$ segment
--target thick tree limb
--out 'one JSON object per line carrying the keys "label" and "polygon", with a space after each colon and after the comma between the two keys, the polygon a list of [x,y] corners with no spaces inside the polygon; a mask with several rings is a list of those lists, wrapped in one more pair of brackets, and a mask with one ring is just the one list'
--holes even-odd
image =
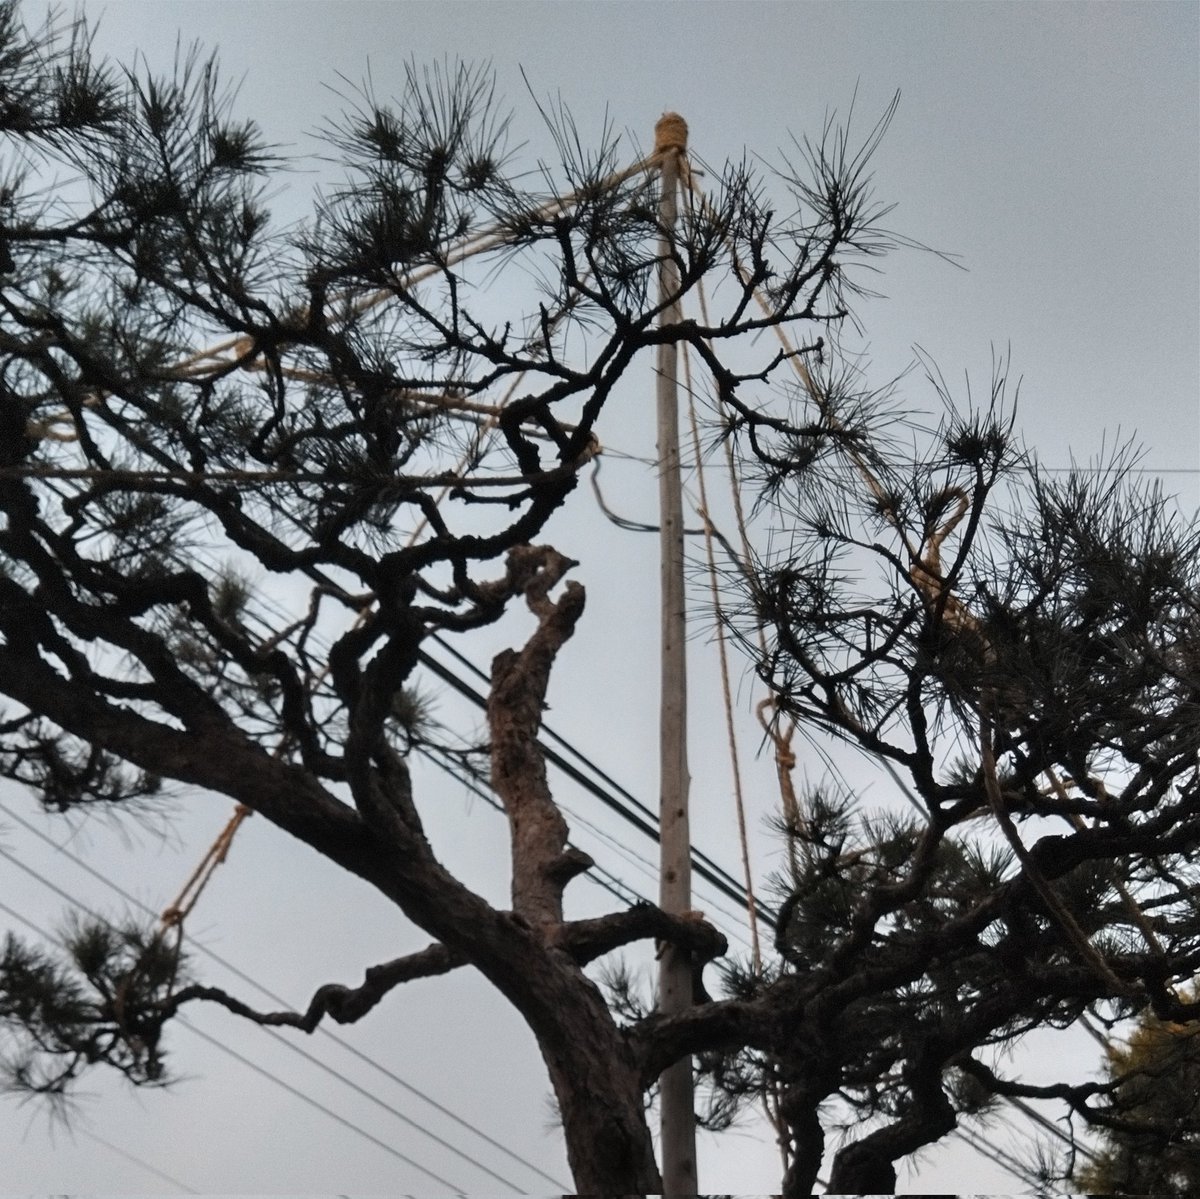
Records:
{"label": "thick tree limb", "polygon": [[0,645],[0,670],[6,695],[79,737],[106,748],[148,772],[224,794],[243,803],[356,874],[370,878],[364,857],[369,849],[362,820],[349,806],[337,800],[307,771],[274,757],[251,741],[229,721],[224,729],[209,729],[202,734],[187,733],[102,699],[89,689],[60,676],[39,655],[23,652],[11,645]]}
{"label": "thick tree limb", "polygon": [[694,1006],[673,1014],[653,1013],[630,1028],[628,1032],[636,1050],[644,1088],[648,1088],[668,1066],[686,1055],[709,1051],[736,1050],[743,1047],[766,1049],[770,1047],[772,1031],[777,1027],[778,1006],[770,991],[752,1000],[722,1000]]}
{"label": "thick tree limb", "polygon": [[568,825],[550,795],[544,755],[538,741],[550,673],[558,651],[571,636],[584,608],[584,590],[578,583],[569,583],[558,601],[551,600],[548,593],[574,563],[547,546],[514,549],[509,556],[510,574],[515,578],[526,577],[524,592],[529,609],[538,617],[538,627],[521,651],[503,650],[492,662],[492,681],[487,708],[492,747],[492,785],[504,805],[511,826],[513,912],[536,928],[550,929],[562,923],[562,892],[570,879],[593,864],[586,854],[567,847]]}
{"label": "thick tree limb", "polygon": [[570,922],[563,926],[559,943],[569,951],[579,964],[584,965],[618,948],[636,941],[652,938],[687,950],[702,964],[722,955],[729,949],[726,938],[698,915],[691,918],[674,916],[649,903],[640,903],[629,909],[601,917]]}

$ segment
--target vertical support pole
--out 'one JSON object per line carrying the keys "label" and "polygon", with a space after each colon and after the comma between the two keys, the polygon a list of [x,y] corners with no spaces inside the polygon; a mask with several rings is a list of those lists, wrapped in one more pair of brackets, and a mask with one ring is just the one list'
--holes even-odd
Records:
{"label": "vertical support pole", "polygon": [[[659,469],[662,639],[660,725],[660,803],[661,851],[660,906],[669,913],[682,914],[692,907],[686,728],[686,610],[684,584],[683,519],[677,391],[677,345],[664,343],[657,350],[657,456]],[[675,1199],[698,1194],[692,1061],[687,1056],[667,1069],[660,1078],[661,1150],[664,1198]],[[680,322],[680,303],[671,299],[679,290],[679,272],[674,256],[673,231],[676,221],[681,156],[686,152],[687,125],[678,114],[668,113],[656,124],[656,150],[660,151],[660,219],[659,275],[660,328]],[[684,1010],[693,1002],[690,954],[667,944],[660,955],[657,1008],[665,1014]]]}

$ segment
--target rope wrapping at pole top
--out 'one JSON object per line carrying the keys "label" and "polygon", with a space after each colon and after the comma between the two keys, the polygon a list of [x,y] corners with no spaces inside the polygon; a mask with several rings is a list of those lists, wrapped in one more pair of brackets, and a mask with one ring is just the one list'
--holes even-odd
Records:
{"label": "rope wrapping at pole top", "polygon": [[670,150],[682,155],[687,152],[688,126],[686,121],[680,114],[666,111],[655,125],[655,142],[654,151],[655,155],[664,154]]}

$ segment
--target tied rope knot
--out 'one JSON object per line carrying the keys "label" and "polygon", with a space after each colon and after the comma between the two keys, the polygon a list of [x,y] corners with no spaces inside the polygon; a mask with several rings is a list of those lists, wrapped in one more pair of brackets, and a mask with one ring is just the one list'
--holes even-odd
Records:
{"label": "tied rope knot", "polygon": [[688,128],[686,121],[680,114],[673,112],[665,112],[655,125],[655,143],[654,150],[657,155],[671,150],[683,155],[687,148]]}

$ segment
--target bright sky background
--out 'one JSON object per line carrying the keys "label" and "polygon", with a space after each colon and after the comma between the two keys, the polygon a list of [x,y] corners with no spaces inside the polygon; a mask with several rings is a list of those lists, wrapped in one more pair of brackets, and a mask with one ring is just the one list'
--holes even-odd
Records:
{"label": "bright sky background", "polygon": [[[896,205],[888,224],[911,239],[961,256],[962,272],[931,255],[902,250],[884,264],[877,299],[862,307],[876,383],[898,376],[920,345],[950,380],[986,387],[993,354],[1009,351],[1022,383],[1018,423],[1046,466],[1085,462],[1131,437],[1188,516],[1200,507],[1198,4],[1192,3],[457,3],[120,0],[86,5],[101,51],[168,70],[177,38],[219,48],[227,78],[242,79],[238,110],[259,120],[272,140],[308,152],[311,131],[339,108],[332,90],[371,73],[380,97],[399,89],[405,60],[491,60],[529,166],[551,150],[520,68],[539,99],[562,97],[587,139],[613,123],[633,160],[665,108],[687,117],[694,154],[713,165],[748,152],[770,158],[856,98],[856,124],[863,134],[899,89],[900,110],[874,162],[878,197]],[[0,1098],[0,1192],[176,1192],[126,1153],[202,1193],[550,1193],[552,1183],[473,1135],[327,1038],[287,1038],[379,1100],[506,1178],[510,1189],[261,1031],[216,1011],[196,1011],[169,1037],[179,1084],[167,1093],[134,1093],[94,1075],[69,1131],[49,1126],[40,1112]],[[358,982],[364,967],[427,943],[392,908],[260,820],[250,820],[189,929],[197,940],[298,1007],[322,982]],[[522,1023],[480,982],[461,972],[401,989],[361,1025],[336,1033],[359,1051],[565,1185],[569,1179],[536,1049]],[[580,559],[590,608],[561,662],[551,694],[551,724],[645,802],[655,804],[655,539],[619,533],[598,519],[583,488],[550,535],[561,550]],[[30,797],[6,787],[0,802],[155,911],[166,905],[229,813],[226,799],[186,795],[175,819],[151,830],[102,818],[75,825],[43,820]],[[739,869],[708,626],[700,623],[693,645],[695,842],[733,874]],[[506,902],[507,848],[499,818],[429,769],[417,778],[436,846],[498,904]],[[778,1186],[778,1157],[754,1122],[718,1141],[702,1138],[701,1189],[749,1194]],[[126,901],[1,811],[0,846],[80,900],[114,916]],[[622,852],[577,824],[579,844],[647,896],[655,884],[627,851],[652,859],[653,848],[560,779],[566,805],[619,843]],[[909,1191],[1017,1190],[1013,1178],[951,1141],[900,1181]],[[652,452],[650,363],[643,388],[620,396],[601,433],[607,447],[645,456]],[[0,857],[0,899],[40,928],[58,924],[67,901]],[[650,469],[616,459],[605,471],[609,499],[628,517],[654,521]],[[779,861],[762,824],[777,801],[770,762],[749,763],[754,860],[760,876]],[[454,1185],[442,1185],[200,1039],[213,1038]],[[1044,1038],[1022,1059],[1033,1074],[1072,1056],[1087,1070],[1095,1046]],[[578,913],[603,911],[611,897],[584,880],[574,884]],[[270,1005],[219,965],[200,958],[203,977]],[[917,371],[902,385],[915,410],[937,405]],[[698,887],[698,904],[738,937],[738,921]],[[479,718],[445,698],[438,714],[476,733]],[[741,752],[750,760],[758,744],[747,718]],[[890,802],[884,784],[871,778],[870,802]],[[471,654],[484,667],[496,645],[484,640]],[[281,191],[275,207],[294,213],[297,201]]]}

